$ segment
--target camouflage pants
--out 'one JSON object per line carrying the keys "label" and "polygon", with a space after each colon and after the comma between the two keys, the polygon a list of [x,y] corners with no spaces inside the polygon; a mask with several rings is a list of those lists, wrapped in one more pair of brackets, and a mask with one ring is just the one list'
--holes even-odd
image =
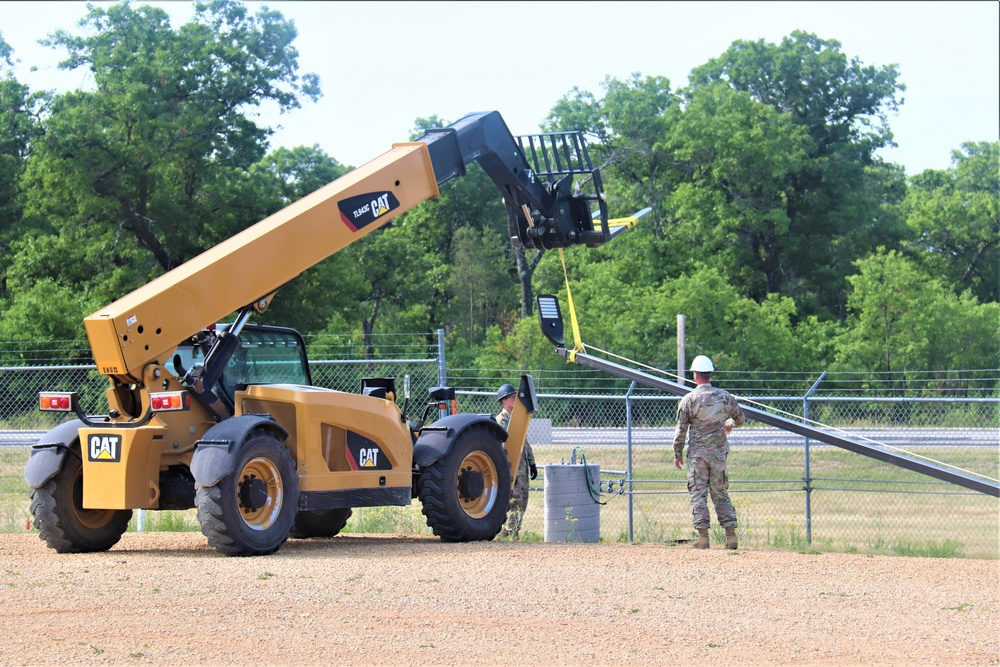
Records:
{"label": "camouflage pants", "polygon": [[694,529],[710,528],[710,517],[707,501],[709,494],[712,499],[719,524],[724,527],[737,527],[737,518],[735,510],[727,492],[729,484],[726,466],[726,453],[704,453],[688,457],[687,480]]}
{"label": "camouflage pants", "polygon": [[507,533],[516,537],[520,529],[524,513],[527,509],[529,496],[530,483],[527,465],[522,462],[518,469],[510,502],[507,522],[505,528]]}

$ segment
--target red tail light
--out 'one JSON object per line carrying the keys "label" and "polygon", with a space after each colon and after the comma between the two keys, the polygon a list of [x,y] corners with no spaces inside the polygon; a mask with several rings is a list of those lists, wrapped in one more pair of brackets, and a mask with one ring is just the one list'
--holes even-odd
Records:
{"label": "red tail light", "polygon": [[188,410],[190,407],[190,394],[186,391],[178,391],[174,392],[150,393],[150,404],[153,411],[155,412]]}

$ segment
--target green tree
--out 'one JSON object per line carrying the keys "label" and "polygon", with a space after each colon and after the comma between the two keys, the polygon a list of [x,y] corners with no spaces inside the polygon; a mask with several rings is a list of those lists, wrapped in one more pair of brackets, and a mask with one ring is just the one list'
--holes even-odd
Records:
{"label": "green tree", "polygon": [[[45,43],[66,49],[70,55],[60,66],[67,69],[89,68],[96,90],[71,92],[57,97],[45,122],[45,137],[34,145],[27,169],[27,214],[50,225],[46,231],[60,236],[60,242],[45,245],[56,253],[35,259],[59,284],[72,284],[75,277],[62,270],[67,257],[73,267],[94,247],[101,248],[102,260],[90,265],[89,281],[135,288],[262,218],[272,204],[260,198],[248,170],[264,156],[270,129],[257,126],[248,113],[268,100],[287,110],[319,94],[315,75],[298,76],[294,25],[263,6],[252,16],[244,5],[231,0],[197,2],[194,20],[174,30],[163,10],[123,2],[105,9],[91,6],[81,24],[82,36],[59,30]],[[123,270],[128,276],[116,281],[108,275]]]}
{"label": "green tree", "polygon": [[643,221],[643,228],[650,229],[662,239],[662,201],[669,195],[676,183],[670,179],[673,156],[660,145],[669,128],[668,113],[678,105],[679,98],[671,91],[669,79],[634,73],[626,80],[607,77],[602,84],[604,96],[599,99],[589,92],[574,88],[554,105],[542,127],[547,131],[581,131],[591,139],[590,150],[593,162],[600,168],[612,208],[611,217],[622,217],[648,206],[654,207],[654,216]]}
{"label": "green tree", "polygon": [[790,114],[807,129],[814,142],[812,157],[842,155],[846,150],[864,165],[871,162],[877,149],[891,144],[892,135],[889,129],[887,113],[896,110],[901,102],[896,95],[906,90],[898,81],[897,65],[880,67],[866,66],[857,58],[849,59],[840,51],[841,45],[837,40],[826,40],[802,31],[794,31],[779,44],[771,44],[762,39],[755,42],[736,40],[723,55],[691,71],[690,90],[720,82],[749,94],[762,103]]}
{"label": "green tree", "polygon": [[269,185],[276,189],[275,194],[269,196],[274,202],[275,211],[291,204],[337,179],[352,170],[326,154],[317,144],[310,147],[300,146],[292,148],[278,147],[253,167],[254,171],[267,173],[268,178],[263,181],[262,185]]}
{"label": "green tree", "polygon": [[453,321],[456,328],[470,344],[478,344],[482,342],[490,325],[505,318],[503,308],[510,301],[504,297],[511,292],[507,253],[498,240],[498,234],[493,230],[484,229],[477,232],[465,227],[456,232],[453,243],[454,249],[450,287],[453,294],[453,312],[464,312],[465,316],[460,319],[456,316]]}
{"label": "green tree", "polygon": [[929,170],[912,178],[905,202],[906,222],[917,236],[910,246],[930,274],[941,279],[957,293],[969,288],[980,301],[1000,301],[1000,142],[968,142],[953,153],[951,168],[946,171]]}
{"label": "green tree", "polygon": [[[765,290],[758,279],[750,283],[748,294],[759,301],[772,291],[794,296],[804,312],[825,312],[844,317],[845,276],[850,272],[851,262],[871,252],[878,245],[894,246],[904,236],[904,227],[891,205],[900,201],[904,192],[901,170],[882,164],[876,156],[877,149],[893,144],[887,115],[897,109],[904,86],[898,82],[897,66],[870,67],[841,53],[840,43],[796,30],[779,44],[738,40],[721,56],[692,71],[685,97],[692,105],[703,89],[724,85],[778,111],[809,135],[799,165],[782,177],[786,184],[783,220],[775,219],[775,234],[760,237],[762,245],[754,251],[760,256]],[[717,201],[730,199],[729,183],[714,185]]]}
{"label": "green tree", "polygon": [[912,261],[897,251],[879,248],[876,253],[855,263],[858,272],[847,278],[853,289],[848,301],[851,316],[837,343],[838,367],[845,370],[862,370],[886,373],[890,380],[905,386],[907,372],[967,368],[995,368],[1000,360],[1000,305],[995,303],[981,304],[968,292],[958,296],[936,279],[931,279]]}
{"label": "green tree", "polygon": [[[760,303],[741,295],[717,269],[703,264],[692,265],[689,273],[656,285],[628,285],[612,263],[605,263],[568,269],[570,286],[584,344],[611,351],[616,355],[671,372],[677,367],[677,314],[685,314],[685,341],[688,358],[705,353],[727,368],[789,371],[806,370],[816,357],[807,346],[815,337],[802,338],[795,322],[797,313],[791,298],[772,295]],[[575,342],[569,329],[570,315],[564,286],[551,291],[559,295],[567,328],[567,346],[572,347]]]}
{"label": "green tree", "polygon": [[43,93],[31,93],[27,86],[17,81],[13,75],[13,68],[17,61],[13,56],[13,52],[0,33],[0,301],[8,296],[6,274],[13,253],[10,243],[25,232],[22,224],[23,202],[21,182],[31,142],[41,134],[39,117],[49,96]]}
{"label": "green tree", "polygon": [[71,343],[86,338],[81,318],[67,317],[67,313],[80,312],[85,306],[85,297],[65,286],[56,284],[50,279],[44,279],[34,284],[18,289],[18,298],[4,307],[3,316],[0,320],[0,344],[8,358],[11,353],[23,355],[21,361],[39,361],[36,350],[42,342],[51,343],[59,350],[46,352],[43,361],[50,361],[56,358],[75,363],[83,363],[89,360],[89,352],[78,357]]}
{"label": "green tree", "polygon": [[[664,200],[670,195],[676,183],[670,179],[673,156],[662,148],[661,142],[667,131],[667,114],[678,104],[678,97],[672,92],[669,80],[660,76],[645,76],[633,72],[626,80],[608,77],[602,82],[603,98],[575,87],[553,106],[542,127],[547,131],[582,131],[589,140],[589,150],[593,164],[599,168],[607,196],[610,218],[620,218],[647,207],[653,207],[653,214],[644,218],[639,227],[604,247],[580,253],[571,248],[565,252],[577,266],[588,266],[611,262],[627,269],[619,273],[626,284],[643,284],[658,283],[666,277],[679,274],[682,270],[675,252],[663,243]],[[543,290],[552,291],[546,265],[539,254],[535,258],[533,274]],[[558,266],[558,260],[553,257],[549,267]],[[555,285],[561,284],[562,277],[560,272]]]}
{"label": "green tree", "polygon": [[[365,310],[361,323],[363,331],[371,333],[379,327],[383,330],[428,332],[429,338],[437,328],[450,329],[455,323],[468,321],[468,301],[455,298],[455,288],[460,280],[452,268],[457,253],[456,240],[462,238],[458,231],[463,229],[484,243],[483,256],[501,257],[510,245],[505,239],[506,217],[496,185],[477,164],[471,164],[464,178],[456,178],[441,186],[439,198],[423,202],[348,249],[367,283],[367,292],[358,296]],[[446,126],[448,122],[434,116],[417,120],[410,139],[416,139],[428,129]],[[497,295],[501,301],[510,302],[514,282],[505,293]],[[496,312],[507,310],[503,304]]]}
{"label": "green tree", "polygon": [[[307,335],[326,330],[342,331],[346,320],[357,322],[361,319],[358,296],[368,288],[364,277],[357,270],[355,256],[346,251],[342,251],[305,270],[299,277],[282,287],[269,309],[261,318],[260,322],[292,327]],[[265,213],[270,214],[297,201],[349,172],[349,168],[340,164],[315,145],[311,147],[300,146],[291,149],[279,147],[250,169],[257,197],[271,204]]]}
{"label": "green tree", "polygon": [[575,89],[555,106],[549,118],[550,129],[568,129],[569,124],[583,124],[597,142],[592,151],[603,168],[610,200],[635,207],[652,206],[655,213],[624,238],[581,261],[624,261],[634,268],[632,284],[642,284],[680,277],[696,262],[714,266],[744,295],[762,303],[772,293],[794,297],[799,320],[814,315],[843,318],[850,263],[879,244],[896,245],[906,232],[897,205],[906,190],[902,169],[878,161],[874,151],[891,143],[887,116],[900,104],[896,66],[872,67],[843,55],[839,42],[796,31],[779,43],[737,41],[723,54],[691,72],[689,87],[674,94],[663,77],[606,79],[603,99]]}
{"label": "green tree", "polygon": [[746,295],[760,301],[785,287],[791,263],[784,240],[788,237],[791,225],[790,199],[795,198],[795,181],[803,167],[810,144],[808,134],[793,118],[753,99],[750,95],[722,85],[700,87],[690,93],[688,106],[674,113],[664,145],[683,175],[665,203],[663,213],[672,223],[668,237],[673,248],[681,247],[683,256],[701,256],[728,275],[730,282]]}
{"label": "green tree", "polygon": [[[542,334],[537,322],[532,318],[524,318],[504,325],[494,324],[487,329],[485,342],[471,358],[472,368],[483,369],[491,379],[495,377],[495,371],[500,370],[515,384],[517,374],[531,371],[564,369],[567,362],[555,354],[553,346]],[[449,344],[448,350],[450,367],[452,356],[452,348]],[[536,385],[538,391],[544,390]]]}
{"label": "green tree", "polygon": [[448,268],[441,257],[431,252],[420,241],[421,230],[405,214],[346,249],[354,259],[356,270],[363,279],[363,290],[357,294],[366,359],[376,357],[371,335],[378,330],[385,332],[403,332],[426,331],[431,336],[429,324],[434,321],[434,314],[441,305],[443,293],[440,286],[447,284]]}

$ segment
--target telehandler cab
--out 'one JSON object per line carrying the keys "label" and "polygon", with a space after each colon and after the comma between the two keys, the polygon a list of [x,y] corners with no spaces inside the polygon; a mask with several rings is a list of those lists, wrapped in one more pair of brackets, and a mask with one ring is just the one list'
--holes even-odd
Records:
{"label": "telehandler cab", "polygon": [[[472,113],[446,128],[430,130],[416,142],[394,144],[389,151],[84,319],[98,371],[109,378],[107,415],[85,415],[74,392],[40,392],[40,409],[75,412],[78,418],[53,428],[34,446],[24,473],[31,492],[31,511],[41,539],[58,552],[90,552],[110,549],[126,530],[134,509],[165,510],[197,508],[198,521],[211,546],[225,555],[265,555],[277,551],[289,537],[330,537],[342,530],[355,506],[406,506],[419,497],[429,528],[444,541],[490,540],[498,534],[507,513],[513,479],[537,400],[531,376],[522,376],[508,432],[487,415],[451,413],[431,423],[407,417],[408,394],[400,408],[393,378],[366,378],[357,394],[312,386],[303,340],[295,330],[248,324],[251,315],[265,312],[278,289],[313,265],[382,226],[412,207],[439,194],[438,185],[465,173],[466,165],[476,160],[498,186],[505,204],[510,242],[517,247],[543,249],[601,245],[634,223],[634,219],[610,220],[599,171],[592,166],[582,134],[574,132],[513,137],[498,112]],[[431,388],[431,405],[445,406],[455,393],[448,387]],[[235,313],[230,325],[213,325]]]}

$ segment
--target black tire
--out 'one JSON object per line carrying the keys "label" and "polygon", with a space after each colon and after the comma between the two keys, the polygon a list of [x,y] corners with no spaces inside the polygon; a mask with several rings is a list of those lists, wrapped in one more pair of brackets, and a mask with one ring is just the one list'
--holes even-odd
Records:
{"label": "black tire", "polygon": [[83,487],[83,472],[78,443],[65,457],[60,471],[42,487],[32,492],[30,510],[34,519],[33,524],[39,531],[40,538],[51,548],[60,553],[78,553],[106,551],[116,544],[127,529],[133,510],[112,510],[84,509],[82,505]]}
{"label": "black tire", "polygon": [[269,433],[255,431],[245,442],[238,453],[233,470],[213,486],[202,486],[197,489],[195,503],[202,532],[212,547],[223,554],[237,556],[267,555],[276,552],[287,539],[298,509],[298,477],[289,453],[282,443]]}
{"label": "black tire", "polygon": [[338,509],[311,511],[301,511],[296,515],[294,523],[290,532],[290,537],[298,539],[311,538],[328,538],[336,536],[346,526],[347,522],[352,515],[352,509]]}
{"label": "black tire", "polygon": [[445,542],[461,542],[491,540],[498,534],[506,518],[511,494],[511,474],[505,452],[498,437],[484,425],[472,425],[458,437],[447,454],[423,470],[418,479],[418,493],[428,525]]}

